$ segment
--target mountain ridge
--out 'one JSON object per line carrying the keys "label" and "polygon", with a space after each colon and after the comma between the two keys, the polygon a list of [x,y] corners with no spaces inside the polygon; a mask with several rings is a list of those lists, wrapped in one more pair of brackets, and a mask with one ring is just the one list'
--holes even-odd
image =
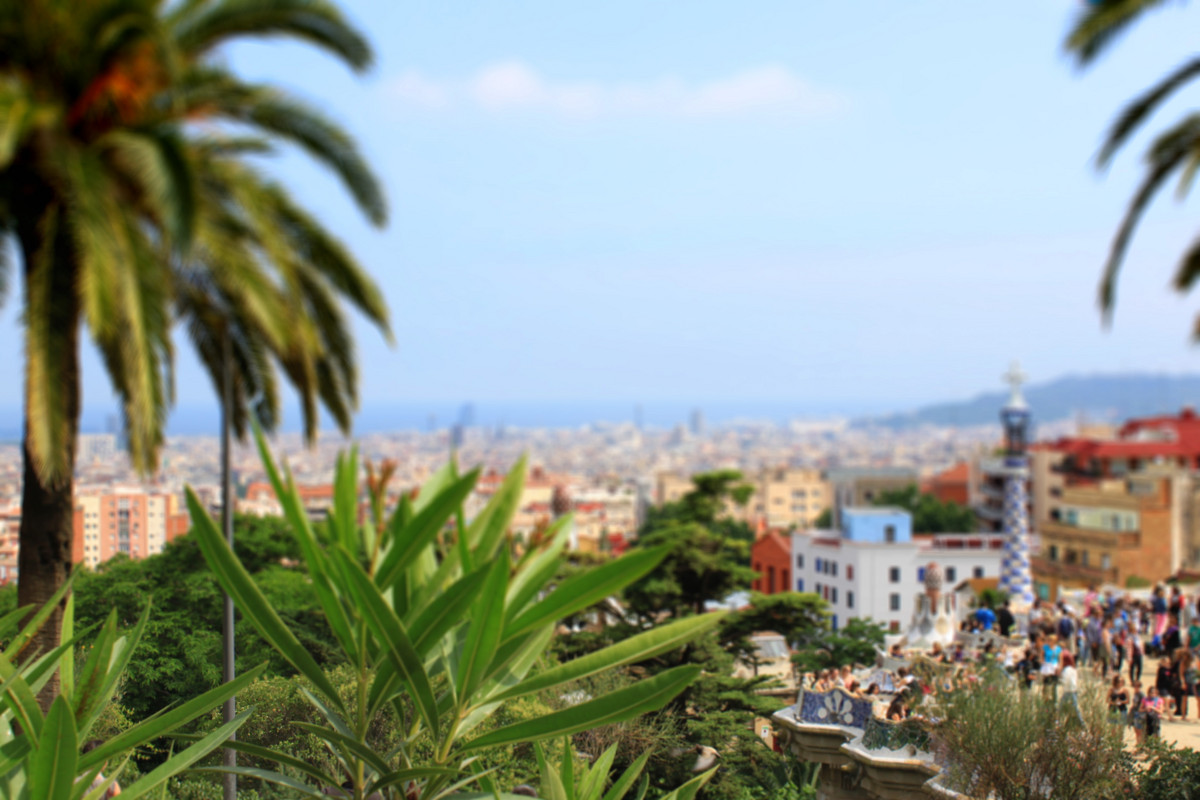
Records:
{"label": "mountain ridge", "polygon": [[[1048,422],[1084,416],[1094,421],[1118,421],[1130,418],[1176,413],[1183,407],[1200,405],[1200,374],[1182,374],[1130,372],[1106,374],[1070,374],[1044,382],[1025,385],[1023,392],[1035,419]],[[969,426],[999,423],[999,413],[1010,394],[1009,389],[981,393],[965,400],[929,404],[907,412],[854,419],[855,426],[877,426],[900,429],[929,425],[942,426]]]}

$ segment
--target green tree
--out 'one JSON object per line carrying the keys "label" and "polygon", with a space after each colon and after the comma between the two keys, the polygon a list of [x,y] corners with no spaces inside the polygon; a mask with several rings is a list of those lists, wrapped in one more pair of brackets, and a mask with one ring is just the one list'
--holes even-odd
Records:
{"label": "green tree", "polygon": [[826,626],[813,632],[808,638],[801,641],[797,652],[791,659],[799,671],[813,671],[851,664],[870,664],[874,662],[877,648],[883,646],[886,631],[883,626],[870,620],[856,617],[849,619],[843,628],[833,632]]}
{"label": "green tree", "polygon": [[724,514],[727,502],[732,502],[735,506],[744,507],[753,495],[754,487],[743,482],[743,474],[736,470],[722,470],[692,475],[694,488],[677,501],[648,509],[643,531],[656,528],[692,523],[703,525],[723,537],[753,542],[755,535],[751,527],[741,519],[729,517]]}
{"label": "green tree", "polygon": [[[358,70],[371,64],[370,48],[331,3],[318,0],[32,0],[0,4],[0,255],[14,241],[21,261],[25,358],[24,466],[19,564],[21,605],[40,605],[63,583],[71,564],[74,462],[80,406],[80,334],[85,325],[119,398],[130,455],[139,471],[154,471],[172,391],[172,325],[179,320],[219,387],[226,343],[234,363],[234,422],[241,431],[252,405],[268,427],[278,419],[277,367],[299,391],[309,434],[315,430],[319,403],[345,428],[356,399],[357,377],[343,299],[387,331],[387,311],[377,289],[334,236],[245,158],[284,143],[295,145],[335,172],[370,219],[381,224],[386,208],[379,186],[348,135],[324,116],[273,88],[242,81],[219,59],[223,46],[253,36],[290,37],[320,48]],[[52,649],[61,626],[49,624],[38,647]]]}
{"label": "green tree", "polygon": [[942,502],[932,495],[920,492],[916,485],[911,485],[903,489],[884,490],[875,501],[875,506],[890,506],[904,509],[913,516],[913,533],[959,533],[975,531],[977,525],[973,510],[953,502]]}
{"label": "green tree", "polygon": [[749,546],[745,542],[724,538],[699,523],[673,526],[640,533],[633,550],[666,548],[667,555],[653,571],[629,587],[625,593],[630,609],[644,619],[652,619],[661,614],[678,617],[691,613],[703,613],[706,601],[723,599],[733,592],[748,588],[757,574],[743,563],[748,562]]}
{"label": "green tree", "polygon": [[[1117,276],[1138,223],[1151,202],[1168,181],[1178,176],[1177,196],[1182,197],[1188,193],[1200,164],[1200,116],[1189,110],[1180,120],[1157,135],[1146,153],[1145,173],[1131,200],[1114,236],[1103,272],[1100,290],[1100,304],[1107,318],[1115,305]],[[1093,0],[1083,5],[1066,41],[1066,47],[1080,67],[1088,67],[1147,12],[1166,5],[1162,0]],[[1098,168],[1105,169],[1117,154],[1161,106],[1200,75],[1200,58],[1193,56],[1172,70],[1154,86],[1125,106],[1109,128],[1096,159]],[[1178,266],[1173,280],[1174,288],[1182,293],[1191,290],[1200,274],[1200,244],[1198,240],[1186,250]],[[1193,334],[1200,337],[1199,320]]]}
{"label": "green tree", "polygon": [[[74,582],[77,624],[84,628],[102,622],[115,611],[119,625],[132,626],[148,611],[144,635],[129,662],[119,701],[135,721],[209,690],[221,682],[223,598],[193,536],[184,536],[168,544],[163,553],[135,561],[121,555],[100,565],[95,572],[84,570]],[[328,667],[340,662],[336,642],[329,634],[307,571],[300,566],[284,566],[282,562],[298,564],[300,552],[283,519],[239,516],[235,519],[235,545],[237,554],[258,587],[290,625],[318,663]],[[264,641],[247,620],[239,618],[235,632],[239,674],[265,662],[268,676],[291,675],[295,670]]]}
{"label": "green tree", "polygon": [[814,593],[784,592],[772,595],[752,594],[748,606],[729,615],[721,627],[721,644],[740,660],[757,668],[755,648],[750,638],[756,632],[772,631],[782,635],[789,646],[811,641],[821,632],[828,629],[829,610],[826,602]]}
{"label": "green tree", "polygon": [[734,591],[747,588],[757,576],[749,567],[752,532],[744,522],[723,517],[726,500],[744,503],[753,489],[741,483],[741,472],[729,470],[692,476],[695,488],[678,501],[650,510],[634,544],[634,548],[666,548],[668,555],[652,572],[629,587],[624,594],[632,610],[644,619],[652,619],[663,612],[675,617],[702,612],[706,601],[723,599]]}
{"label": "green tree", "polygon": [[813,522],[813,528],[817,530],[828,530],[833,527],[832,508],[824,508]]}

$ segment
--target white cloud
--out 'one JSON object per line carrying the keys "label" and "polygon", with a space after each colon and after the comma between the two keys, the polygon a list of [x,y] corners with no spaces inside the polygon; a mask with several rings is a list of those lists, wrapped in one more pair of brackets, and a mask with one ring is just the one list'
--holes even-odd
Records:
{"label": "white cloud", "polygon": [[750,69],[711,82],[692,84],[670,77],[635,83],[576,82],[551,80],[521,61],[505,61],[486,65],[464,80],[436,80],[410,70],[389,83],[386,91],[392,100],[406,106],[426,109],[475,108],[494,113],[539,112],[580,119],[617,116],[719,117],[764,113],[810,116],[826,115],[842,109],[846,102],[836,94],[814,87],[784,67],[770,65]]}

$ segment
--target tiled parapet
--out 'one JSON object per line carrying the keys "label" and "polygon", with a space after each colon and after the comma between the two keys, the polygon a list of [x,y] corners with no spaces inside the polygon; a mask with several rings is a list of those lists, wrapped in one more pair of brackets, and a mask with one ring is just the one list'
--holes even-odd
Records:
{"label": "tiled parapet", "polygon": [[889,750],[896,751],[911,747],[915,751],[928,751],[930,740],[929,733],[917,724],[912,722],[895,722],[873,717],[867,722],[861,741],[862,746],[868,750]]}
{"label": "tiled parapet", "polygon": [[871,700],[856,697],[836,688],[828,693],[803,692],[795,705],[774,713],[778,743],[799,760],[822,765],[817,796],[833,800],[926,800],[936,795],[947,799],[953,795],[930,785],[930,779],[940,771],[928,749],[928,739],[915,723],[889,723],[874,716]]}
{"label": "tiled parapet", "polygon": [[866,728],[867,723],[873,716],[873,701],[857,697],[842,689],[834,689],[828,692],[820,693],[803,690],[796,707],[795,719],[803,724],[831,725],[855,729],[854,736]]}

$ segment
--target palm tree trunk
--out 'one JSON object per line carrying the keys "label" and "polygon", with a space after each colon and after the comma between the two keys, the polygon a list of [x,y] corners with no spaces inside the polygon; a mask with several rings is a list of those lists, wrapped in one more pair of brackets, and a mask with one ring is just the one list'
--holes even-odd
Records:
{"label": "palm tree trunk", "polygon": [[[59,232],[55,241],[45,241],[43,219],[54,203],[49,189],[19,216],[17,231],[22,253],[27,294],[30,280],[39,269],[52,268],[53,303],[49,307],[50,324],[60,335],[53,397],[41,401],[56,406],[64,425],[65,469],[49,481],[39,475],[30,449],[31,403],[30,360],[39,356],[26,350],[26,386],[23,449],[24,468],[18,562],[18,604],[42,607],[66,581],[72,566],[72,543],[74,527],[74,468],[80,409],[80,374],[79,351],[80,308],[72,246],[66,233]],[[32,639],[32,654],[48,653],[60,643],[64,600]],[[60,689],[57,671],[37,697],[44,712]],[[52,247],[53,258],[45,258],[42,254],[45,247]]]}

